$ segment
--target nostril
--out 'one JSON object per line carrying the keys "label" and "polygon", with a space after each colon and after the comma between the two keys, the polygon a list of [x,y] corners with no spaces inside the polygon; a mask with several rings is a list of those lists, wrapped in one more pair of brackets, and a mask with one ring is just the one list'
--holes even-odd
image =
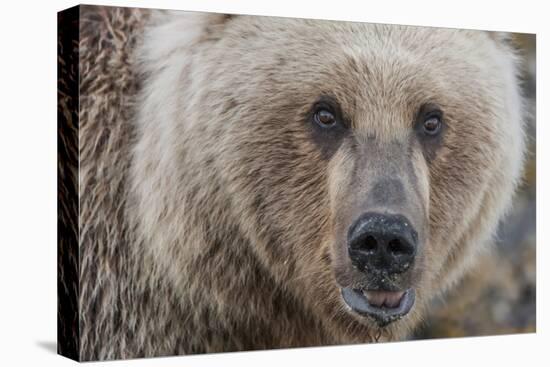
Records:
{"label": "nostril", "polygon": [[391,240],[390,240],[388,244],[388,248],[390,252],[391,253],[395,255],[412,255],[414,251],[414,248],[407,243],[401,240],[401,239],[396,238]]}
{"label": "nostril", "polygon": [[378,246],[378,242],[374,236],[370,235],[363,237],[356,240],[352,242],[351,247],[352,249],[357,250],[365,254],[371,254],[376,252]]}
{"label": "nostril", "polygon": [[370,235],[366,237],[366,238],[363,245],[363,250],[368,252],[372,252],[376,250],[378,244],[376,239],[372,236]]}

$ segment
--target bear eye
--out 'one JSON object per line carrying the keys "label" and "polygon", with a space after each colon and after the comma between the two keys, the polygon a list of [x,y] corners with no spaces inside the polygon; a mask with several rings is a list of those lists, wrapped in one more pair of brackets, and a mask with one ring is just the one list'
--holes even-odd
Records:
{"label": "bear eye", "polygon": [[443,113],[441,109],[437,104],[433,103],[427,103],[422,105],[418,111],[416,117],[415,125],[415,129],[419,135],[426,137],[434,137],[439,135],[442,131],[444,127],[443,117]]}
{"label": "bear eye", "polygon": [[315,123],[322,127],[326,128],[331,127],[335,125],[337,120],[335,116],[332,112],[322,106],[315,111],[314,115],[314,119]]}
{"label": "bear eye", "polygon": [[442,123],[441,121],[441,117],[438,115],[431,115],[426,118],[423,123],[423,131],[428,135],[432,136],[436,135],[440,132]]}

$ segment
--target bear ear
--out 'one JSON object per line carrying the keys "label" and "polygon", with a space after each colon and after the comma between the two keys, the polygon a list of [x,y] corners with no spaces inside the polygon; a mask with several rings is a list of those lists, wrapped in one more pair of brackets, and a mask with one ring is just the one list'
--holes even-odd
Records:
{"label": "bear ear", "polygon": [[162,67],[168,64],[168,60],[179,51],[184,52],[188,52],[196,45],[206,41],[214,41],[222,38],[224,29],[228,23],[239,15],[233,15],[195,12],[173,11],[156,11],[152,13],[149,24],[146,26],[145,35],[138,57],[141,62],[149,69],[158,67]]}
{"label": "bear ear", "polygon": [[211,14],[207,13],[205,14],[201,14],[204,28],[203,29],[203,33],[201,41],[213,41],[217,40],[221,38],[224,30],[228,22],[237,17],[237,15],[225,14]]}
{"label": "bear ear", "polygon": [[509,51],[511,50],[515,50],[517,47],[517,45],[513,35],[514,34],[509,32],[491,31],[487,31],[488,36],[500,47],[504,49]]}

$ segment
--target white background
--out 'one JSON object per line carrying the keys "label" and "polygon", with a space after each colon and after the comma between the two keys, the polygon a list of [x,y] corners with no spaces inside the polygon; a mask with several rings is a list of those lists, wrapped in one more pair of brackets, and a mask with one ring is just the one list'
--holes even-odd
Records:
{"label": "white background", "polygon": [[[55,354],[56,326],[56,75],[56,12],[77,4],[72,1],[5,1],[0,11],[0,170],[0,366],[30,365],[67,365],[73,362]],[[538,72],[537,149],[538,174],[537,237],[537,334],[510,336],[410,342],[378,345],[300,349],[293,350],[163,358],[118,362],[113,363],[118,366],[143,365],[234,366],[295,365],[345,366],[350,365],[430,365],[462,366],[466,363],[489,366],[521,365],[533,362],[548,365],[549,360],[548,269],[548,229],[548,196],[542,189],[548,186],[548,149],[545,145],[548,139],[548,73],[550,69],[549,49],[550,45],[548,9],[544,9],[545,1],[421,1],[417,0],[401,1],[286,1],[195,0],[186,1],[98,1],[97,4],[149,7],[364,21],[498,30],[537,33]]]}

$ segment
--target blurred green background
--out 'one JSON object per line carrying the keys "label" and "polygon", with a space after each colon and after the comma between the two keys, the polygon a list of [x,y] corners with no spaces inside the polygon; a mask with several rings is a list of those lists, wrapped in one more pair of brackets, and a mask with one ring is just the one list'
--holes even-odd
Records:
{"label": "blurred green background", "polygon": [[536,91],[536,46],[535,35],[525,34],[513,34],[513,41],[521,52],[523,69],[521,76],[522,85],[526,99],[527,131],[529,150],[524,175],[524,179],[510,213],[502,222],[500,226],[494,251],[484,256],[477,267],[452,291],[443,298],[434,301],[432,311],[424,323],[417,331],[412,339],[490,335],[535,332],[536,324],[536,160],[536,117],[535,113]]}

